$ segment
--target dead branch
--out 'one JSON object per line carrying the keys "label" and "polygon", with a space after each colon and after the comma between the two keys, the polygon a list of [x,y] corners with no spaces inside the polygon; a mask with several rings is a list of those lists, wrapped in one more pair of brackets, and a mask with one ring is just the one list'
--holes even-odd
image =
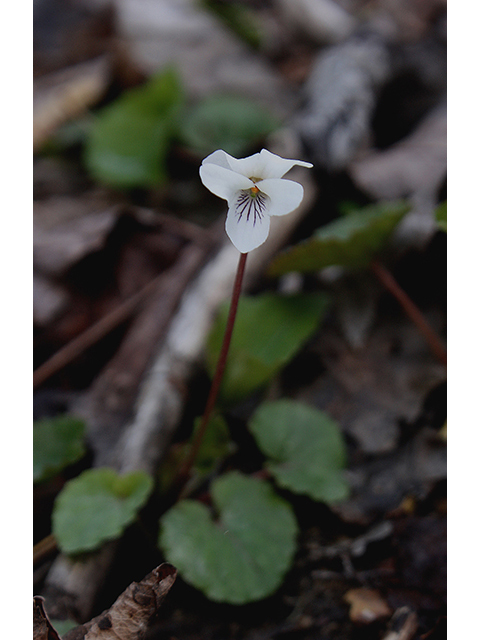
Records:
{"label": "dead branch", "polygon": [[344,42],[320,52],[305,87],[306,106],[296,119],[296,126],[305,144],[309,149],[313,162],[330,170],[339,170],[344,168],[356,157],[360,150],[367,148],[371,134],[371,119],[376,103],[379,90],[391,75],[391,62],[386,40],[380,33],[370,30],[355,33]]}
{"label": "dead branch", "polygon": [[[85,416],[89,429],[89,439],[95,454],[95,466],[109,465],[121,470],[126,455],[119,443],[126,424],[129,421],[138,391],[138,386],[151,361],[157,346],[164,336],[185,288],[201,267],[214,247],[213,236],[205,236],[202,242],[196,242],[185,248],[176,263],[160,277],[155,291],[136,318],[126,337],[115,355],[94,383],[81,411]],[[151,473],[157,461],[154,451],[152,462],[143,467]]]}

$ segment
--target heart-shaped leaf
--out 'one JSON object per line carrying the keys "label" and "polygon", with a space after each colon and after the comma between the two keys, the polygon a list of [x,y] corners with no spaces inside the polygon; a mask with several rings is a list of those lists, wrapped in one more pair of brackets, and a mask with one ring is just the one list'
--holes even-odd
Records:
{"label": "heart-shaped leaf", "polygon": [[234,96],[210,96],[192,108],[182,124],[181,135],[184,142],[193,150],[201,156],[206,155],[217,149],[222,149],[235,156],[242,155],[256,143],[277,128],[278,122],[267,110],[248,99]]}
{"label": "heart-shaped leaf", "polygon": [[44,419],[34,423],[33,438],[33,481],[38,482],[50,478],[58,473],[64,468],[82,458],[85,454],[84,433],[84,422],[71,416],[66,415],[48,419]]}
{"label": "heart-shaped leaf", "polygon": [[245,476],[237,472],[231,472],[221,477],[211,484],[212,505],[218,516],[214,519],[210,511],[204,504],[191,500],[181,500],[162,517],[159,543],[169,561],[175,565],[185,581],[199,589],[212,600],[234,604],[242,604],[260,599],[272,594],[281,584],[294,556],[297,531],[296,520],[291,506],[276,494],[266,481]]}
{"label": "heart-shaped leaf", "polygon": [[183,96],[177,76],[171,69],[154,77],[144,85],[124,93],[120,98],[100,112],[91,129],[85,151],[85,161],[88,168],[96,179],[111,186],[124,188],[156,186],[166,178],[165,159],[171,141],[177,130],[177,118],[183,102]]}
{"label": "heart-shaped leaf", "polygon": [[119,537],[124,530],[135,518],[138,511],[145,503],[153,487],[152,478],[146,473],[139,471],[121,475],[109,468],[97,468],[88,470],[66,484],[56,499],[52,516],[53,532],[60,548],[64,553],[71,554],[94,550],[104,542]]}
{"label": "heart-shaped leaf", "polygon": [[[317,328],[328,306],[328,298],[321,294],[302,294],[291,296],[283,296],[270,293],[253,297],[244,297],[240,299],[232,339],[221,389],[221,399],[228,403],[238,401],[264,385],[285,366]],[[207,346],[207,364],[209,372],[213,375],[223,339],[228,311],[226,304],[221,310],[210,335]]]}
{"label": "heart-shaped leaf", "polygon": [[381,250],[396,226],[402,218],[409,210],[409,205],[404,202],[393,202],[372,205],[348,214],[320,228],[308,239],[280,253],[272,262],[269,268],[269,275],[274,276],[279,276],[291,271],[304,272],[310,272],[317,271],[331,265],[339,265],[351,268],[365,268]]}
{"label": "heart-shaped leaf", "polygon": [[294,492],[307,495],[316,500],[328,503],[345,499],[349,492],[348,486],[342,474],[346,459],[345,446],[338,424],[324,412],[296,401],[284,399],[278,401],[265,403],[260,406],[249,423],[249,429],[254,436],[260,449],[269,458],[266,465],[279,485]]}

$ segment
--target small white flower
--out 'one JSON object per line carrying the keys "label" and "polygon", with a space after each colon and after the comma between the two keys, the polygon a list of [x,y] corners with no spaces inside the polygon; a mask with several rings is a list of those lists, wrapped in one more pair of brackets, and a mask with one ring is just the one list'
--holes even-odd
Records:
{"label": "small white flower", "polygon": [[200,168],[200,176],[203,183],[211,192],[227,201],[229,206],[226,222],[226,232],[235,247],[242,253],[246,253],[261,245],[267,239],[270,225],[270,216],[280,216],[290,213],[298,207],[303,198],[303,187],[299,183],[281,178],[295,165],[312,168],[312,163],[282,158],[264,149],[260,152],[243,159],[236,159],[222,150],[217,150],[204,159]]}

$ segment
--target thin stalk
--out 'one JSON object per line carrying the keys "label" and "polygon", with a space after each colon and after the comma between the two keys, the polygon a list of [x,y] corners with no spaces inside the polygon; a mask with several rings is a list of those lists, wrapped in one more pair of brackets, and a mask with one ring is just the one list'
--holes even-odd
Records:
{"label": "thin stalk", "polygon": [[432,352],[442,365],[447,365],[447,352],[440,338],[427,321],[420,310],[406,293],[400,286],[390,271],[379,262],[375,261],[370,266],[378,279],[385,287],[398,301],[408,316],[417,327],[422,334],[429,345]]}
{"label": "thin stalk", "polygon": [[47,558],[55,553],[57,549],[57,545],[55,537],[51,533],[33,546],[33,563],[34,567],[47,559]]}
{"label": "thin stalk", "polygon": [[234,326],[245,268],[248,253],[241,253],[237,269],[226,327],[222,345],[211,387],[200,425],[196,433],[190,452],[179,473],[179,483],[182,487],[189,476],[192,467],[198,454],[209,421],[216,401],[222,380]]}

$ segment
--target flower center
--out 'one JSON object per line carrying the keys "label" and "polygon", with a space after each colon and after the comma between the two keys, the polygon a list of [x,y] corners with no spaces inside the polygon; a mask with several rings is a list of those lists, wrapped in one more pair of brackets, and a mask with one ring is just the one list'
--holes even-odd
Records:
{"label": "flower center", "polygon": [[247,222],[252,218],[253,220],[253,225],[262,218],[266,210],[268,198],[266,194],[262,193],[256,185],[246,190],[241,190],[239,195],[235,204],[235,211],[238,223],[245,214]]}

